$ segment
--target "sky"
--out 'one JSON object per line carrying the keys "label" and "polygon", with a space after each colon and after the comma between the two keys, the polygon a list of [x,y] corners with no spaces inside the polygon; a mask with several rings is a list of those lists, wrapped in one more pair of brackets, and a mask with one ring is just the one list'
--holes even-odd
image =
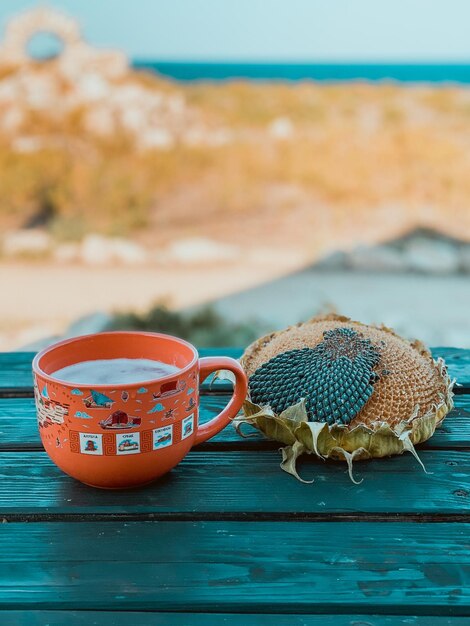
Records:
{"label": "sky", "polygon": [[[191,61],[203,60],[212,61],[236,60],[253,61],[321,61],[328,62],[383,61],[470,61],[470,0],[50,0],[46,5],[58,8],[79,19],[88,42],[101,46],[122,49],[133,59],[181,60]],[[0,20],[3,28],[9,17],[19,11],[42,4],[29,0],[0,0]]]}

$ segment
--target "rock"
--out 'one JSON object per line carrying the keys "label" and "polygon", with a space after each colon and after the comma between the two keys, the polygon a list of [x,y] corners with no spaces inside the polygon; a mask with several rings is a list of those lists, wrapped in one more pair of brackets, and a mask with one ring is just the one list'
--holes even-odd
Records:
{"label": "rock", "polygon": [[129,107],[123,111],[120,116],[120,120],[121,124],[126,130],[136,134],[139,134],[146,130],[147,121],[147,117],[145,113],[139,105],[135,105]]}
{"label": "rock", "polygon": [[186,129],[185,130],[182,136],[182,139],[184,143],[190,146],[199,146],[206,145],[207,131],[204,126],[199,124],[195,124]]}
{"label": "rock", "polygon": [[0,102],[3,104],[12,104],[16,102],[20,96],[20,86],[18,81],[13,78],[8,78],[0,81]]}
{"label": "rock", "polygon": [[334,251],[321,258],[315,265],[314,264],[315,269],[328,270],[341,270],[345,268],[347,256],[343,251]]}
{"label": "rock", "polygon": [[465,244],[460,247],[459,253],[459,268],[462,272],[470,274],[470,244]]}
{"label": "rock", "polygon": [[65,244],[60,244],[54,248],[53,252],[53,256],[54,260],[60,263],[68,263],[73,262],[78,260],[80,255],[80,248],[78,244],[72,243],[63,243]]}
{"label": "rock", "polygon": [[36,7],[17,15],[7,23],[3,44],[0,51],[0,55],[5,63],[21,63],[28,60],[27,43],[38,32],[54,33],[63,43],[65,48],[72,47],[81,40],[81,32],[77,22],[58,11],[45,7]]}
{"label": "rock", "polygon": [[84,238],[80,247],[80,260],[87,265],[95,265],[97,266],[110,264],[113,260],[113,246],[109,239],[100,235],[94,234],[89,234]]}
{"label": "rock", "polygon": [[162,128],[153,128],[146,131],[139,139],[139,147],[146,149],[160,149],[162,150],[171,148],[174,144],[175,140],[172,134],[168,129]]}
{"label": "rock", "polygon": [[228,129],[222,128],[209,133],[208,133],[206,141],[206,145],[213,147],[218,147],[226,145],[232,142],[233,138],[233,133]]}
{"label": "rock", "polygon": [[370,247],[360,246],[355,249],[347,256],[346,265],[355,270],[370,271],[399,272],[406,270],[406,263],[403,254],[395,248],[384,245]]}
{"label": "rock", "polygon": [[106,106],[95,105],[84,114],[84,122],[86,130],[94,134],[105,136],[108,136],[114,132],[116,128],[116,121],[113,112]]}
{"label": "rock", "polygon": [[145,264],[148,260],[148,254],[145,248],[134,242],[125,239],[116,238],[112,240],[113,253],[115,260],[124,264],[133,266]]}
{"label": "rock", "polygon": [[96,234],[91,234],[86,236],[83,240],[79,250],[79,257],[86,265],[108,265],[116,262],[121,264],[134,266],[146,263],[148,259],[148,253],[143,247],[136,243],[126,239],[120,238],[109,238]]}
{"label": "rock", "polygon": [[[12,134],[16,142],[12,149],[18,152],[31,152],[50,147],[63,147],[61,138],[52,130],[47,136],[43,133],[37,137],[15,137],[15,131],[20,133],[24,121],[30,119],[31,110],[40,110],[41,115],[50,116],[54,123],[60,118],[64,120],[65,128],[71,125],[89,133],[108,137],[122,130],[137,148],[145,150],[165,150],[174,146],[177,140],[189,144],[210,146],[216,148],[231,142],[232,134],[230,130],[216,125],[208,127],[202,122],[202,115],[188,105],[183,94],[176,86],[163,90],[158,82],[143,78],[141,73],[129,69],[126,57],[121,52],[96,50],[83,41],[78,22],[55,10],[42,8],[31,10],[13,19],[8,26],[5,40],[0,46],[0,129]],[[58,56],[47,63],[39,63],[29,58],[26,50],[29,39],[41,30],[56,35],[63,42],[63,49]]]}
{"label": "rock", "polygon": [[456,247],[451,242],[435,240],[423,237],[418,237],[407,242],[404,251],[404,257],[409,270],[421,273],[444,274],[452,273],[458,271],[459,267],[459,256]]}
{"label": "rock", "polygon": [[53,75],[47,74],[42,74],[36,75],[31,72],[24,72],[20,74],[21,88],[21,94],[20,98],[26,106],[32,109],[44,111],[52,107],[57,108],[57,104],[60,100],[58,82]]}
{"label": "rock", "polygon": [[166,257],[172,260],[181,263],[198,263],[211,262],[230,261],[236,259],[239,254],[239,250],[235,245],[221,243],[205,238],[189,238],[176,241],[168,248]]}
{"label": "rock", "polygon": [[[124,111],[131,107],[137,106],[141,106],[148,93],[146,89],[139,85],[133,84],[123,84],[118,90],[114,90],[110,97],[109,103],[116,109]],[[158,94],[161,99],[161,94]]]}
{"label": "rock", "polygon": [[167,97],[167,107],[169,112],[174,115],[179,117],[185,112],[186,106],[185,100],[183,94],[177,93],[179,94],[174,94]]}
{"label": "rock", "polygon": [[91,334],[105,331],[109,326],[113,318],[111,315],[105,312],[95,312],[81,317],[73,322],[68,328],[64,334],[63,338],[65,339],[81,335]]}
{"label": "rock", "polygon": [[40,32],[52,33],[58,37],[63,44],[63,49],[59,57],[59,65],[65,75],[77,79],[99,67],[100,73],[114,78],[122,76],[128,70],[128,63],[124,54],[118,51],[102,50],[96,50],[84,42],[78,22],[57,10],[47,7],[36,7],[19,14],[8,22],[3,43],[0,48],[0,63],[8,66],[27,63],[29,59],[27,44],[33,36]]}
{"label": "rock", "polygon": [[5,256],[42,255],[49,251],[51,243],[51,238],[45,231],[39,230],[20,230],[7,233],[3,236],[2,249]]}
{"label": "rock", "polygon": [[10,108],[5,111],[0,117],[0,124],[3,131],[10,133],[17,131],[21,126],[23,122],[25,117],[24,113],[20,110],[15,108]]}
{"label": "rock", "polygon": [[108,81],[97,72],[83,75],[76,84],[76,98],[84,102],[94,102],[108,98],[110,91],[110,87]]}
{"label": "rock", "polygon": [[58,66],[62,75],[71,81],[78,81],[83,74],[96,71],[112,80],[120,79],[126,75],[129,69],[127,57],[122,52],[113,50],[113,51],[98,50],[81,41],[77,43],[72,47],[67,48],[60,56],[58,60]]}
{"label": "rock", "polygon": [[200,124],[195,124],[185,129],[181,136],[182,141],[189,146],[199,146],[218,147],[226,145],[233,141],[233,132],[226,128],[222,128],[215,130],[211,130]]}
{"label": "rock", "polygon": [[46,143],[41,137],[29,136],[18,136],[12,140],[11,145],[12,150],[15,152],[24,154],[33,153],[38,151],[45,147]]}
{"label": "rock", "polygon": [[269,134],[275,139],[280,140],[285,140],[289,139],[293,136],[294,132],[294,126],[292,121],[287,117],[279,117],[272,121],[268,129]]}

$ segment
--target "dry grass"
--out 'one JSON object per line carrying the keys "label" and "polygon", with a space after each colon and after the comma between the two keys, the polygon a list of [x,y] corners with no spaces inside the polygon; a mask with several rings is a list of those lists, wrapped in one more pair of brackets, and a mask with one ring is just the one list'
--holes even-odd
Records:
{"label": "dry grass", "polygon": [[[90,229],[121,234],[147,229],[187,227],[197,221],[201,229],[214,222],[232,224],[239,219],[261,230],[259,215],[271,221],[275,215],[299,210],[326,215],[330,230],[349,228],[353,222],[359,227],[371,220],[380,220],[394,206],[396,220],[451,225],[462,235],[470,236],[470,175],[470,91],[463,88],[432,88],[379,85],[253,84],[240,82],[178,86],[143,75],[140,79],[160,90],[182,92],[189,106],[198,112],[207,129],[228,128],[232,138],[226,145],[192,147],[181,143],[166,151],[138,152],[124,132],[104,140],[84,133],[80,109],[62,119],[32,112],[21,128],[22,135],[42,138],[43,148],[31,153],[14,151],[6,139],[0,140],[0,217],[5,225],[21,225],[33,216],[44,214],[50,227],[59,237],[71,238]],[[291,136],[281,141],[269,132],[269,125],[278,117],[288,117],[294,128]],[[288,195],[275,191],[289,189]]]}

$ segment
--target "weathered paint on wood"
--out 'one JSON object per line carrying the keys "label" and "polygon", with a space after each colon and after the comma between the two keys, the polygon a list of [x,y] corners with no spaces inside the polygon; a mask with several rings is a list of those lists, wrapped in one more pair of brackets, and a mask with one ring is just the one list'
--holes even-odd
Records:
{"label": "weathered paint on wood", "polygon": [[[419,455],[432,475],[425,475],[411,455],[356,464],[355,474],[365,482],[352,486],[343,464],[308,460],[302,463],[301,474],[315,479],[314,485],[302,485],[279,470],[277,444],[259,438],[240,440],[231,427],[190,454],[173,472],[147,488],[123,492],[103,492],[86,487],[61,473],[40,450],[32,398],[5,399],[6,394],[31,396],[30,355],[24,354],[0,355],[0,450],[12,450],[0,453],[0,518],[16,522],[0,525],[0,608],[13,609],[2,613],[2,623],[22,624],[143,626],[163,624],[170,626],[260,626],[269,623],[277,626],[464,626],[470,615],[470,575],[469,526],[470,514],[470,395],[456,397],[456,409]],[[445,357],[453,375],[465,384],[458,391],[470,394],[470,351],[439,348],[434,352]],[[226,401],[227,383],[217,383],[211,392],[205,384],[201,410],[203,420],[218,412]],[[200,353],[239,356],[240,349],[212,349]]]}
{"label": "weathered paint on wood", "polygon": [[391,616],[379,615],[314,615],[248,614],[196,613],[140,612],[132,611],[45,611],[23,610],[21,611],[2,611],[3,623],[8,626],[74,626],[268,626],[328,626],[468,626],[468,618],[460,617],[395,615]]}
{"label": "weathered paint on wood", "polygon": [[[8,353],[0,353],[0,392],[26,392],[32,388],[31,363],[35,353],[27,352],[12,352]],[[451,376],[456,378],[462,387],[455,390],[459,393],[464,392],[470,392],[470,351],[456,348],[443,348],[439,347],[431,349],[435,358],[442,356],[447,362]],[[240,348],[207,348],[199,350],[200,356],[224,355],[239,358],[244,350]],[[230,388],[229,384],[220,381],[215,384],[215,389],[226,390]],[[208,387],[207,382],[204,388]]]}
{"label": "weathered paint on wood", "polygon": [[[11,450],[43,450],[37,427],[35,406],[33,398],[0,398],[0,451]],[[445,421],[430,440],[422,444],[419,448],[428,449],[468,448],[470,439],[470,396],[466,395],[455,396],[455,410],[448,415]],[[197,448],[201,450],[221,450],[236,449],[240,450],[269,449],[278,449],[279,443],[268,440],[255,430],[245,426],[243,431],[250,434],[250,438],[243,438],[236,433],[232,425],[230,425],[215,437]],[[222,410],[229,400],[229,395],[201,396],[200,418],[202,422],[207,421]]]}
{"label": "weathered paint on wood", "polygon": [[448,366],[450,376],[456,378],[461,387],[456,387],[456,392],[463,392],[470,393],[470,350],[448,347],[436,347],[431,349],[433,354],[434,358],[441,357],[445,360]]}
{"label": "weathered paint on wood", "polygon": [[54,524],[5,524],[0,535],[0,608],[7,609],[31,607],[37,609],[108,609],[178,611],[211,612],[312,614],[351,613],[470,616],[470,552],[468,548],[469,524],[302,523],[228,522],[222,525],[217,522],[168,522],[88,523],[72,524],[59,522]]}
{"label": "weathered paint on wood", "polygon": [[280,456],[276,450],[260,451],[192,452],[173,471],[149,486],[124,492],[92,489],[63,474],[42,452],[0,453],[0,518],[12,519],[38,515],[47,517],[67,514],[134,515],[151,515],[164,519],[168,516],[179,519],[225,518],[242,519],[259,515],[274,519],[299,516],[305,518],[336,514],[359,516],[364,513],[378,513],[385,517],[394,514],[470,516],[470,451],[422,451],[421,458],[429,473],[425,474],[412,455],[356,463],[355,476],[365,480],[359,485],[353,485],[348,477],[345,464],[315,460],[309,456],[299,469],[302,476],[316,480],[312,485],[302,484],[279,469]]}

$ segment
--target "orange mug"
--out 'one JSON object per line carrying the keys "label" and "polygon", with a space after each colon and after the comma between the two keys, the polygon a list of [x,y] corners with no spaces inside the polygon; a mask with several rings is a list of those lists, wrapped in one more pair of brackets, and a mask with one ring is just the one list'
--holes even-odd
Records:
{"label": "orange mug", "polygon": [[[107,332],[66,340],[49,347],[37,354],[33,362],[34,386],[39,430],[44,447],[51,460],[67,474],[91,486],[110,489],[129,488],[149,483],[175,467],[194,445],[202,443],[222,430],[239,411],[247,393],[247,378],[237,360],[225,357],[199,357],[196,349],[186,341],[168,335],[142,332]],[[54,378],[54,373],[63,368],[84,361],[115,358],[150,359],[177,366],[178,371],[157,379],[140,383],[107,385],[75,384]],[[199,382],[218,369],[231,370],[235,376],[235,384],[232,398],[222,412],[203,425],[198,422],[199,398]]]}

